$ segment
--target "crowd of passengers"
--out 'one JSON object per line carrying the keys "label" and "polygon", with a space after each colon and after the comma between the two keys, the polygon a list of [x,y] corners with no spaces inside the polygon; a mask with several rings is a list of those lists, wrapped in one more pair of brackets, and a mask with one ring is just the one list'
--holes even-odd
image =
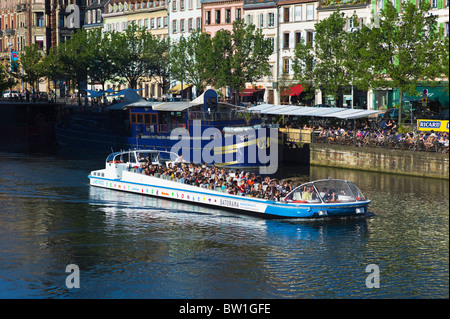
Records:
{"label": "crowd of passengers", "polygon": [[377,146],[410,149],[415,151],[426,150],[435,151],[445,153],[449,153],[449,134],[446,132],[433,132],[435,131],[424,132],[415,130],[407,133],[399,133],[397,124],[395,120],[387,120],[383,119],[378,123],[376,129],[367,119],[365,122],[357,121],[355,125],[355,131],[347,126],[350,124],[339,126],[330,126],[326,127],[319,125],[311,127],[305,124],[301,129],[313,131],[315,134],[314,142],[331,143],[345,143],[349,145],[362,146]]}
{"label": "crowd of passengers", "polygon": [[242,171],[238,169],[228,171],[224,168],[212,167],[205,164],[183,163],[171,163],[158,165],[152,164],[147,157],[136,170],[136,172],[165,179],[196,186],[212,190],[219,191],[234,195],[240,195],[279,201],[285,197],[292,189],[292,180],[284,180],[280,181],[276,178],[272,179],[268,176],[262,177],[252,172]]}

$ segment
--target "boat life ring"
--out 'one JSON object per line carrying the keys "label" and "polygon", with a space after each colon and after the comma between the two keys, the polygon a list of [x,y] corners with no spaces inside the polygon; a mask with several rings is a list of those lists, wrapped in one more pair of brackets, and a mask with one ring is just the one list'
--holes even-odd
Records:
{"label": "boat life ring", "polygon": [[291,202],[296,203],[307,203],[307,201],[305,200],[294,200]]}

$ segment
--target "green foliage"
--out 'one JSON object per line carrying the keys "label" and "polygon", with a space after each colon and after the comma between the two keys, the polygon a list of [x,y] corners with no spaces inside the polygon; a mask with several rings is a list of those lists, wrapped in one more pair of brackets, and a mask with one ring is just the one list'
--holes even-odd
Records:
{"label": "green foliage", "polygon": [[347,66],[349,45],[349,34],[343,29],[346,24],[346,20],[340,13],[339,8],[327,18],[315,24],[315,35],[314,48],[310,43],[306,43],[302,40],[296,47],[293,62],[293,69],[295,74],[295,78],[301,83],[306,83],[316,90],[322,90],[325,95],[331,95],[337,98],[337,94],[340,88],[351,85],[351,75],[350,70]]}
{"label": "green foliage", "polygon": [[418,82],[431,81],[442,76],[445,70],[441,60],[443,55],[448,55],[448,46],[445,50],[442,45],[442,34],[438,32],[436,16],[428,14],[430,7],[429,2],[421,1],[417,8],[415,3],[408,2],[403,4],[401,13],[393,6],[391,2],[387,1],[379,19],[379,27],[372,29],[369,40],[369,51],[373,76],[371,87],[393,87],[399,89],[399,115],[398,122],[401,124],[403,92],[414,96]]}
{"label": "green foliage", "polygon": [[218,31],[212,40],[212,49],[207,63],[208,69],[208,77],[215,86],[222,87],[229,86],[236,93],[237,99],[236,103],[239,102],[239,94],[246,82],[252,83],[265,75],[269,75],[271,71],[268,61],[273,49],[270,40],[265,38],[262,33],[261,29],[256,29],[254,25],[246,25],[242,20],[234,21],[232,32],[222,29]]}
{"label": "green foliage", "polygon": [[[313,88],[322,90],[325,95],[336,95],[340,88],[352,85],[364,90],[390,87],[398,89],[400,93],[399,112],[399,124],[401,120],[403,92],[413,96],[419,83],[436,81],[449,78],[449,66],[448,37],[443,37],[443,30],[438,28],[437,16],[429,14],[430,3],[422,0],[417,8],[416,2],[407,2],[402,4],[402,10],[399,12],[390,1],[385,1],[380,16],[373,19],[371,27],[363,26],[355,32],[349,32],[345,31],[346,19],[340,13],[338,9],[327,18],[315,24],[315,40],[314,48],[310,45],[303,42],[297,45],[293,62],[295,77],[300,83],[311,84]],[[350,19],[354,21],[353,25],[357,25],[357,17],[355,13]]]}
{"label": "green foliage", "polygon": [[[23,82],[29,83],[35,90],[40,79],[44,76],[41,61],[43,56],[41,51],[39,51],[36,45],[24,47],[24,52],[20,56],[18,66],[13,74],[14,77],[21,80]],[[22,73],[20,69],[20,65],[23,71]]]}
{"label": "green foliage", "polygon": [[0,92],[2,92],[6,90],[11,88],[14,84],[15,83],[8,78],[8,74],[3,65],[0,65]]}
{"label": "green foliage", "polygon": [[209,64],[211,59],[212,43],[210,36],[203,32],[195,31],[187,38],[182,36],[179,40],[178,43],[172,44],[170,52],[170,64],[171,76],[179,81],[192,84],[196,87],[198,92],[204,91],[204,84],[211,84],[211,76]]}

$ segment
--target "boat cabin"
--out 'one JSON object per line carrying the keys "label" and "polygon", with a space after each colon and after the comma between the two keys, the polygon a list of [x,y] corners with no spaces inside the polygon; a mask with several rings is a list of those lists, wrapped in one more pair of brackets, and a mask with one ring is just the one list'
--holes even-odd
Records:
{"label": "boat cabin", "polygon": [[285,197],[285,201],[296,203],[315,203],[319,204],[324,203],[340,203],[362,201],[366,200],[366,199],[360,190],[352,182],[338,179],[328,179],[326,180],[322,180],[306,183],[299,186]]}

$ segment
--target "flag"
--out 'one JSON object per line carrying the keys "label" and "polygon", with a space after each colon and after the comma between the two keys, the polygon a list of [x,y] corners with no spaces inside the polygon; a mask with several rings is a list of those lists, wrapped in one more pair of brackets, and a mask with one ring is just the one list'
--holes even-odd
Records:
{"label": "flag", "polygon": [[19,56],[18,52],[11,52],[11,58],[13,61],[17,61],[17,60]]}

